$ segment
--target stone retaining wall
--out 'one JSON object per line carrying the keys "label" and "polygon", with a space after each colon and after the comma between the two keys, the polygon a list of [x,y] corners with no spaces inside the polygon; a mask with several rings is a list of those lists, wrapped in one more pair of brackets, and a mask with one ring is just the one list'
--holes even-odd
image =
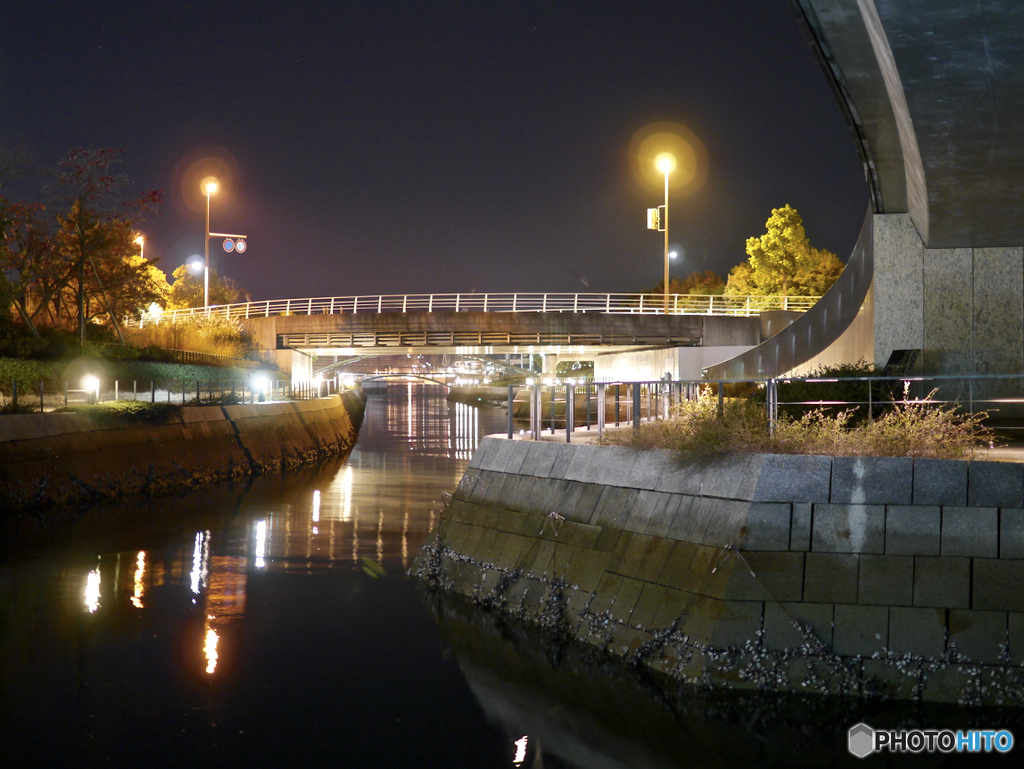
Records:
{"label": "stone retaining wall", "polygon": [[493,439],[485,439],[411,573],[431,585],[471,596],[481,604],[539,622],[626,659],[689,681],[737,687],[947,701],[1024,704],[1024,464],[999,462],[780,455],[732,455],[701,462],[683,462],[668,452]]}
{"label": "stone retaining wall", "polygon": [[0,418],[0,511],[193,487],[224,479],[271,472],[316,461],[350,449],[355,442],[365,403],[357,390],[342,394],[315,400],[251,405],[182,407],[179,418],[164,424],[100,425],[79,413],[7,415]]}

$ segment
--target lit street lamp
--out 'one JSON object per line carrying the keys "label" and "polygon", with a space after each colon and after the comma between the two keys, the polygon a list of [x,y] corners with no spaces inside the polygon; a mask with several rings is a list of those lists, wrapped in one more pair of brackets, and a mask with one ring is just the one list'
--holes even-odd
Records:
{"label": "lit street lamp", "polygon": [[204,182],[202,189],[207,201],[206,212],[205,241],[204,250],[204,306],[209,308],[209,243],[211,236],[228,238],[223,244],[226,251],[234,250],[240,253],[245,253],[247,236],[223,233],[210,233],[210,196],[218,191],[218,182],[212,178]]}
{"label": "lit street lamp", "polygon": [[209,307],[209,285],[208,281],[209,269],[209,251],[210,229],[210,198],[217,190],[218,186],[217,182],[210,180],[204,186],[203,191],[206,197],[206,219],[205,234],[204,257],[204,307]]}
{"label": "lit street lamp", "polygon": [[144,236],[139,232],[134,240],[135,244],[139,245],[140,249],[140,258],[144,258]]}
{"label": "lit street lamp", "polygon": [[[201,271],[203,271],[204,277],[204,293],[208,291],[208,278],[209,270],[200,259],[197,255],[188,264],[189,269],[195,274],[197,274]],[[208,302],[205,297],[209,295],[207,293],[204,297],[204,306],[208,306]]]}
{"label": "lit street lamp", "polygon": [[664,214],[660,229],[664,230],[664,310],[667,315],[669,311],[669,212],[668,206],[669,176],[676,167],[676,158],[670,153],[665,152],[658,155],[655,160],[655,167],[664,175],[665,183],[665,193]]}

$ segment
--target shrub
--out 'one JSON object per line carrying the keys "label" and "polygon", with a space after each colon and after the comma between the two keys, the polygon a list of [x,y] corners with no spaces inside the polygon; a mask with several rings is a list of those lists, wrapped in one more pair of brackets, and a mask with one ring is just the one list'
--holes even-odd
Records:
{"label": "shrub", "polygon": [[993,443],[993,434],[981,424],[986,414],[962,414],[955,408],[930,402],[935,392],[922,399],[911,399],[905,386],[902,402],[893,402],[893,407],[875,419],[852,425],[853,408],[833,414],[817,408],[796,418],[782,413],[771,431],[763,404],[748,399],[724,401],[722,415],[717,414],[717,400],[709,387],[704,387],[696,401],[684,403],[671,420],[644,424],[638,430],[610,435],[604,441],[641,449],[663,448],[696,455],[707,455],[746,451],[803,454],[964,458],[980,445]]}

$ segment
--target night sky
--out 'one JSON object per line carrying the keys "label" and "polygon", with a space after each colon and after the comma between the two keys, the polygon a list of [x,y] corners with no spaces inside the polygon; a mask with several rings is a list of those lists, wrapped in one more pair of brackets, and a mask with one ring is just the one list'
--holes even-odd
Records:
{"label": "night sky", "polygon": [[[645,127],[662,122],[682,123],[704,143],[708,175],[699,189],[671,194],[671,241],[685,254],[672,276],[711,268],[723,274],[745,258],[744,240],[762,233],[771,209],[789,203],[801,211],[812,244],[848,258],[869,200],[851,135],[786,0],[687,1],[631,3],[377,0],[373,2],[16,2],[5,5],[0,64],[0,140],[28,145],[38,168],[52,167],[72,147],[120,149],[134,190],[163,189],[162,213],[142,224],[147,252],[168,273],[203,249],[204,200],[197,185],[208,172],[221,176],[222,192],[213,198],[211,230],[249,235],[246,255],[226,254],[211,242],[213,267],[243,283],[257,299],[383,293],[549,291],[636,291],[651,288],[662,279],[662,235],[646,230],[646,209],[662,203],[661,181],[641,179],[630,143]],[[23,198],[42,194],[21,186],[6,191]]]}

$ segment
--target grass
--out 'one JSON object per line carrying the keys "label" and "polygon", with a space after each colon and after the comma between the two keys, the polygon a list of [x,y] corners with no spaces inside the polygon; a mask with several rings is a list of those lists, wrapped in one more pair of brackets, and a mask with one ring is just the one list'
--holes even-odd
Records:
{"label": "grass", "polygon": [[712,455],[733,452],[752,452],[846,456],[899,456],[945,458],[968,458],[978,446],[992,446],[993,433],[981,424],[986,414],[963,414],[955,408],[930,402],[934,392],[924,399],[910,399],[906,391],[902,400],[891,404],[889,409],[874,419],[853,424],[853,409],[831,414],[821,409],[808,412],[798,417],[780,415],[773,430],[769,428],[764,405],[748,399],[726,400],[720,416],[710,388],[705,388],[697,401],[684,403],[671,420],[644,424],[633,432],[609,435],[605,442],[641,449],[667,449],[693,455]]}
{"label": "grass", "polygon": [[79,404],[57,409],[56,412],[83,414],[98,425],[122,425],[146,423],[151,424],[165,424],[180,418],[182,406],[168,403],[152,403],[140,401],[116,401],[89,405]]}

